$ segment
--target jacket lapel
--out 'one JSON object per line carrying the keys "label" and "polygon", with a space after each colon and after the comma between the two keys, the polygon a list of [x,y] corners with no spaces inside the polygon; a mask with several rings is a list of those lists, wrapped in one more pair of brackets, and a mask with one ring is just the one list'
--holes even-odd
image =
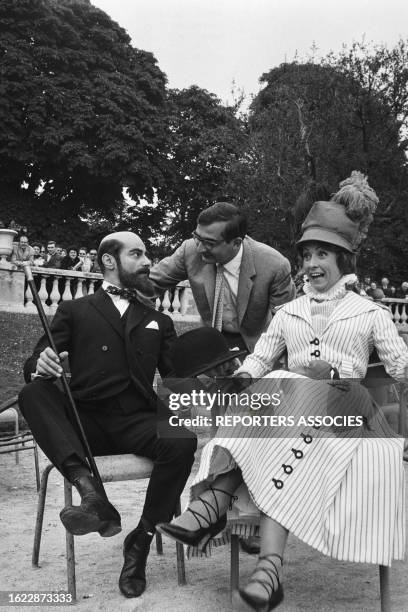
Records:
{"label": "jacket lapel", "polygon": [[156,408],[156,395],[149,380],[143,368],[142,359],[143,361],[143,354],[138,348],[132,340],[132,333],[140,324],[145,319],[148,308],[138,302],[130,303],[125,326],[125,345],[130,375],[134,385],[147,400],[151,408]]}
{"label": "jacket lapel", "polygon": [[251,247],[248,240],[244,238],[243,243],[243,251],[240,269],[239,278],[237,298],[237,307],[238,321],[240,326],[246,311],[253,286],[253,279],[256,275],[256,271],[253,258]]}
{"label": "jacket lapel", "polygon": [[121,321],[120,313],[114,305],[111,299],[103,289],[99,289],[91,298],[91,303],[111,326],[119,335],[122,338],[124,338],[124,332],[123,325]]}
{"label": "jacket lapel", "polygon": [[138,326],[144,318],[147,312],[147,308],[139,302],[136,302],[129,305],[129,309],[126,324],[126,334],[130,337],[131,334],[134,328]]}
{"label": "jacket lapel", "polygon": [[302,296],[284,305],[285,312],[297,317],[301,318],[304,320],[312,327],[311,311],[309,298],[306,296]]}

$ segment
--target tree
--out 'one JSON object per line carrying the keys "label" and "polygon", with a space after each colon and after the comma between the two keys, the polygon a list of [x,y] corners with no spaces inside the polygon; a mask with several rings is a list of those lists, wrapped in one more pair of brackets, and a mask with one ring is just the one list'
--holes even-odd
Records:
{"label": "tree", "polygon": [[173,247],[189,236],[196,225],[197,217],[201,210],[220,199],[233,198],[233,194],[226,190],[229,168],[232,162],[239,157],[244,141],[242,123],[235,115],[236,108],[222,105],[217,96],[195,86],[182,90],[172,90],[168,91],[169,127],[167,155],[166,179],[163,185],[158,188],[155,205],[134,208],[134,216],[139,226],[148,226],[162,243],[162,249]]}
{"label": "tree", "polygon": [[0,149],[0,217],[7,221],[9,217],[32,227],[38,238],[53,237],[66,239],[84,230],[87,217],[97,213],[112,220],[124,208],[123,188],[127,187],[132,198],[152,200],[155,188],[162,182],[163,149],[166,138],[166,105],[165,76],[158,67],[152,54],[132,48],[128,34],[103,12],[84,0],[0,0]]}
{"label": "tree", "polygon": [[[370,55],[367,49],[363,67],[359,72],[353,62],[357,62],[357,49],[353,50],[347,60],[341,55],[322,60],[320,64],[295,62],[272,69],[261,77],[264,87],[251,105],[249,117],[249,146],[245,155],[235,166],[230,179],[234,184],[242,205],[250,211],[251,232],[260,239],[281,249],[288,255],[294,255],[293,245],[299,230],[299,222],[306,215],[305,198],[298,197],[309,189],[320,191],[319,185],[326,185],[325,193],[337,191],[338,183],[356,169],[367,173],[382,202],[377,220],[374,224],[361,259],[363,267],[371,269],[377,262],[373,259],[374,245],[379,254],[377,263],[386,246],[380,228],[386,218],[395,224],[397,218],[402,224],[408,221],[406,207],[395,210],[396,203],[406,200],[407,188],[407,172],[403,138],[405,105],[400,72],[394,67],[399,64],[392,53],[392,62],[385,53]],[[394,248],[385,262],[389,274],[398,274],[402,263]],[[385,78],[371,79],[367,76],[378,64],[388,76],[387,94],[380,91],[379,85]],[[396,78],[402,91],[395,95],[395,103],[391,102],[392,83]]]}

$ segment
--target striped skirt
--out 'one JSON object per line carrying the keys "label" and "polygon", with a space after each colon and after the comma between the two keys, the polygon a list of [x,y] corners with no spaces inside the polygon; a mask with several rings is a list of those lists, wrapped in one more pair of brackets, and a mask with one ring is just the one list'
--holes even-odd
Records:
{"label": "striped skirt", "polygon": [[217,476],[239,466],[246,487],[241,487],[237,506],[248,514],[248,502],[254,504],[257,509],[276,521],[300,539],[317,550],[339,560],[390,565],[393,559],[400,560],[404,558],[405,538],[403,439],[396,437],[388,427],[381,412],[377,412],[368,431],[360,432],[358,436],[330,437],[316,431],[306,430],[295,436],[274,437],[270,431],[257,431],[256,437],[236,428],[233,434],[221,426],[215,438],[204,447],[198,472],[192,484],[191,495],[194,499]]}

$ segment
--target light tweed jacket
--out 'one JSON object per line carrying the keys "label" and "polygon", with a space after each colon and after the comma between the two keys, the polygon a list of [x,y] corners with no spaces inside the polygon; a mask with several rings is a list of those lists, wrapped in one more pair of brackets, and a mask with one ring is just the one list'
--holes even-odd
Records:
{"label": "light tweed jacket", "polygon": [[[243,241],[243,253],[240,270],[237,300],[237,311],[240,332],[249,350],[253,350],[256,342],[271,320],[274,308],[292,300],[296,293],[290,274],[290,262],[276,250],[269,246],[254,240],[247,236]],[[204,263],[201,256],[198,252],[193,239],[188,239],[171,255],[151,268],[150,278],[159,293],[183,280],[189,280],[196,306],[205,325],[211,326],[215,287],[216,268],[214,264]]]}
{"label": "light tweed jacket", "polygon": [[312,324],[310,297],[305,295],[279,308],[267,331],[261,336],[254,349],[254,353],[248,356],[238,371],[247,371],[255,378],[260,378],[272,369],[274,362],[287,349],[289,370],[306,365],[316,358],[327,361],[338,369],[341,378],[365,378],[370,353],[375,346],[379,357],[389,375],[399,380],[406,379],[408,372],[408,348],[398,332],[389,312],[376,304],[352,292],[347,292],[328,320],[321,335],[317,336]]}

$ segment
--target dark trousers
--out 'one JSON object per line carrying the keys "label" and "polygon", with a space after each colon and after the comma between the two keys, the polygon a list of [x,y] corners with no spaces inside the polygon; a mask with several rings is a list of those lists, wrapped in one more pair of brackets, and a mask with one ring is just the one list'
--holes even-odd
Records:
{"label": "dark trousers", "polygon": [[[194,453],[196,449],[196,438],[192,433],[177,426],[177,437],[171,437],[173,433],[165,419],[159,426],[161,433],[159,438],[157,416],[154,411],[135,409],[141,399],[128,390],[115,397],[90,403],[77,401],[77,409],[92,452],[95,456],[131,453],[147,457],[155,462],[148,486],[142,515],[153,528],[157,523],[171,520],[178,500],[183,490],[194,460]],[[63,464],[70,455],[76,455],[85,461],[85,455],[76,428],[71,417],[67,400],[65,396],[56,385],[49,381],[36,380],[26,385],[20,393],[19,400],[21,410],[39,446],[59,471],[65,476]]]}

